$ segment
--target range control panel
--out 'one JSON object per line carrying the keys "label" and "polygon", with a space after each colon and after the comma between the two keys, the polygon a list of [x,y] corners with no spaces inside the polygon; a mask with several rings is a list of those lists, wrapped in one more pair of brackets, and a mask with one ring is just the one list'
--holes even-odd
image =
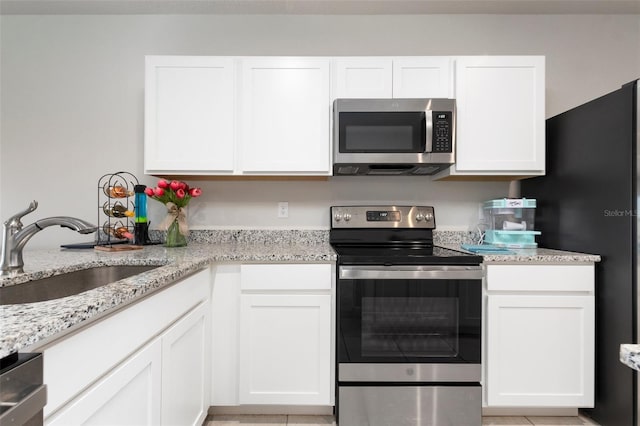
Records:
{"label": "range control panel", "polygon": [[331,208],[331,228],[418,228],[435,229],[435,218],[433,206],[335,206]]}
{"label": "range control panel", "polygon": [[452,111],[433,111],[432,114],[433,127],[432,138],[432,152],[451,153],[453,149],[452,136],[453,123],[452,120]]}

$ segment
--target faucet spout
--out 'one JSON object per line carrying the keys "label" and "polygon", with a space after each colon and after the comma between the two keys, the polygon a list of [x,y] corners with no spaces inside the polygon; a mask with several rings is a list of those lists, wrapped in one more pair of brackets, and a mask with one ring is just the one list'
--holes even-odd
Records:
{"label": "faucet spout", "polygon": [[98,230],[98,227],[90,223],[78,218],[62,216],[56,217],[51,217],[43,219],[37,221],[33,224],[40,230],[45,228],[45,227],[57,225],[71,229],[82,234],[87,234],[95,232]]}
{"label": "faucet spout", "polygon": [[61,216],[45,218],[37,221],[23,228],[20,218],[25,215],[33,211],[37,206],[37,202],[34,201],[26,211],[14,216],[3,224],[2,246],[0,253],[1,261],[0,272],[0,276],[13,276],[23,272],[24,265],[22,252],[24,247],[31,237],[40,231],[47,227],[57,225],[68,228],[83,234],[89,234],[97,231],[98,227],[86,221],[73,217]]}

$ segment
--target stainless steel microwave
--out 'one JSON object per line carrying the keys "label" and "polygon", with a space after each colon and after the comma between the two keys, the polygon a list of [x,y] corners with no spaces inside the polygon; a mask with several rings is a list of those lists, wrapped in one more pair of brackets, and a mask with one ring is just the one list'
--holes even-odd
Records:
{"label": "stainless steel microwave", "polygon": [[333,148],[333,175],[432,175],[449,167],[455,162],[455,151],[456,119],[454,99],[335,99],[333,106],[334,117]]}

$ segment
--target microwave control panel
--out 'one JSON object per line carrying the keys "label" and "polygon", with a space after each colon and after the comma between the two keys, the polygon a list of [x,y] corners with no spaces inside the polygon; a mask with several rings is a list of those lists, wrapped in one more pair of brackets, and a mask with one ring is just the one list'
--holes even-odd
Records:
{"label": "microwave control panel", "polygon": [[453,148],[452,139],[453,130],[452,115],[452,111],[433,111],[432,114],[433,125],[432,140],[432,152],[437,153],[451,153]]}

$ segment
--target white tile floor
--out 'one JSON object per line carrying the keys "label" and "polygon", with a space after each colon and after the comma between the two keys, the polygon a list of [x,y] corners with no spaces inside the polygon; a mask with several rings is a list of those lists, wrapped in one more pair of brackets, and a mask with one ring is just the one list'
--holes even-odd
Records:
{"label": "white tile floor", "polygon": [[[315,426],[336,425],[332,416],[275,415],[210,415],[205,422],[203,426]],[[553,417],[533,416],[525,417],[506,416],[494,417],[483,417],[482,426],[492,426],[496,425],[505,426],[519,426],[523,425],[532,426],[576,426],[580,425],[587,426],[597,426],[597,424],[584,417]]]}

